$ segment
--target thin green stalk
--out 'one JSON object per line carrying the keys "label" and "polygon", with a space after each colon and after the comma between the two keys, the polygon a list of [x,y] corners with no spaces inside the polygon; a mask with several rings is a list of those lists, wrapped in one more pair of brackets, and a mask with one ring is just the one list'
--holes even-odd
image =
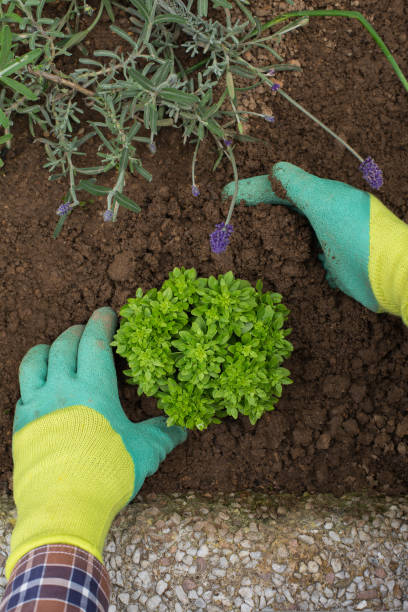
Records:
{"label": "thin green stalk", "polygon": [[[373,27],[360,12],[356,11],[338,10],[306,10],[304,11],[292,11],[279,16],[263,25],[262,28],[263,31],[280,22],[289,19],[293,17],[304,16],[328,17],[335,16],[357,19],[366,29],[382,51],[394,70],[406,91],[408,91],[408,81],[393,56],[391,52]],[[257,30],[255,29],[246,37],[249,38],[257,34]]]}
{"label": "thin green stalk", "polygon": [[[349,145],[339,136],[329,128],[322,122],[308,111],[300,104],[296,101],[284,91],[280,88],[276,91],[284,97],[302,112],[338,141],[356,157],[360,162],[364,161],[362,157]],[[272,84],[267,77],[258,69],[256,69],[259,76],[263,82],[270,86]],[[249,63],[242,59],[242,62],[249,65]]]}
{"label": "thin green stalk", "polygon": [[234,191],[226,220],[224,226],[225,227],[228,225],[231,219],[233,211],[234,210],[238,194],[238,172],[235,157],[232,149],[229,151],[231,152],[225,151],[225,153],[231,162],[233,168],[234,178]]}
{"label": "thin green stalk", "polygon": [[336,134],[316,117],[308,111],[301,105],[292,98],[286,92],[281,89],[277,90],[277,92],[284,97],[307,116],[320,126],[324,130],[337,140],[357,158],[361,162],[365,161],[358,153],[339,136]]}
{"label": "thin green stalk", "polygon": [[198,140],[194,151],[192,162],[192,185],[194,186],[196,185],[195,178],[195,168],[197,159],[198,151],[200,144],[200,140]]}
{"label": "thin green stalk", "polygon": [[79,202],[76,195],[75,187],[75,183],[74,168],[73,166],[71,157],[72,157],[71,153],[67,153],[67,159],[69,167],[70,185],[70,189],[69,189],[72,199],[72,207],[76,206],[80,203]]}

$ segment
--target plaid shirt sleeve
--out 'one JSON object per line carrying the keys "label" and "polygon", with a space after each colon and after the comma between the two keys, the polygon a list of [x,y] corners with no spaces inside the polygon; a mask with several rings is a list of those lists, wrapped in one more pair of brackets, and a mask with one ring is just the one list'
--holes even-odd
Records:
{"label": "plaid shirt sleeve", "polygon": [[3,600],[0,604],[0,612],[83,612],[104,612],[108,611],[111,588],[109,576],[105,567],[91,554],[75,546],[61,544],[43,545],[30,551],[21,558],[13,570],[6,588]]}

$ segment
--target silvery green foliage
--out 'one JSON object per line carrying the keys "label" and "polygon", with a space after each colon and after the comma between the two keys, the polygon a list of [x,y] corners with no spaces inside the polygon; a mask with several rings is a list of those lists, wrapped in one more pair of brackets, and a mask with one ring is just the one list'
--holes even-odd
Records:
{"label": "silvery green foliage", "polygon": [[[211,137],[218,152],[215,167],[224,155],[231,161],[236,181],[237,174],[233,148],[224,146],[227,139],[245,140],[243,125],[245,114],[236,109],[240,90],[234,81],[239,76],[251,88],[263,82],[270,83],[268,72],[272,68],[280,70],[291,69],[269,45],[278,34],[261,35],[259,25],[246,6],[246,0],[234,0],[245,14],[246,22],[230,20],[233,4],[225,0],[212,0],[212,7],[222,9],[220,20],[208,19],[208,0],[124,0],[123,4],[110,0],[102,0],[95,9],[83,0],[66,0],[66,12],[56,17],[56,8],[45,0],[1,0],[0,8],[0,125],[3,129],[0,144],[10,148],[15,115],[27,115],[31,135],[44,144],[51,181],[64,176],[69,186],[63,202],[70,202],[69,213],[61,216],[53,236],[58,235],[67,216],[80,204],[79,191],[106,196],[108,214],[103,218],[116,220],[119,205],[138,212],[140,207],[124,195],[126,173],[137,174],[150,181],[152,177],[142,164],[143,155],[156,152],[156,135],[162,127],[170,126],[181,129],[184,141],[195,144],[192,166],[193,189],[198,149],[204,138]],[[120,44],[113,50],[96,49],[91,56],[84,42],[105,12],[111,21],[110,29]],[[243,58],[244,52],[258,45],[270,50],[274,64],[258,67],[250,64]],[[72,54],[74,47],[82,54],[71,73],[61,72],[61,59]],[[83,146],[92,137],[99,160],[97,166],[87,166]],[[116,173],[114,184],[109,188],[98,184],[95,177],[114,169]],[[124,11],[129,21],[125,28],[119,28],[114,21],[118,10]],[[92,118],[84,119],[86,105],[92,112]],[[202,58],[193,66],[184,58]],[[147,131],[143,137],[139,131],[143,126]],[[181,44],[185,54],[176,53]]]}

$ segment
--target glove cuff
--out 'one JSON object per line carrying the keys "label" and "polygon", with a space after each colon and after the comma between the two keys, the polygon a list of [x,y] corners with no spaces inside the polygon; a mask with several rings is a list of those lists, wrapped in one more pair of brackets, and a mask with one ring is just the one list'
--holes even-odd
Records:
{"label": "glove cuff", "polygon": [[408,225],[399,219],[374,196],[370,194],[370,254],[368,267],[370,283],[381,310],[401,317],[407,326],[408,324]]}
{"label": "glove cuff", "polygon": [[72,544],[90,552],[102,562],[102,550],[107,533],[115,516],[131,499],[134,487],[135,473],[133,460],[127,450],[120,435],[114,430],[105,417],[96,411],[85,406],[70,406],[53,412],[30,423],[17,432],[13,437],[14,481],[14,497],[17,508],[17,521],[11,540],[11,551],[5,570],[7,579],[20,558],[30,550],[44,544],[57,543]]}

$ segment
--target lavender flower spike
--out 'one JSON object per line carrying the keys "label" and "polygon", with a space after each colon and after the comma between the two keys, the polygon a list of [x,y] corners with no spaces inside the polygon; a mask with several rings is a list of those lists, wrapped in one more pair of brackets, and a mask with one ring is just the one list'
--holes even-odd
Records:
{"label": "lavender flower spike", "polygon": [[200,195],[200,191],[197,185],[193,184],[192,187],[192,194],[194,197],[198,197]]}
{"label": "lavender flower spike", "polygon": [[270,115],[263,115],[263,118],[267,121],[271,123],[273,123],[275,121],[275,117]]}
{"label": "lavender flower spike", "polygon": [[223,141],[226,147],[230,147],[233,141],[229,138],[225,138]]}
{"label": "lavender flower spike", "polygon": [[220,223],[215,226],[216,230],[210,234],[210,244],[212,252],[217,254],[221,253],[225,251],[229,243],[229,239],[233,231],[233,226],[228,224],[226,227],[224,223]]}
{"label": "lavender flower spike", "polygon": [[66,215],[71,209],[72,202],[65,202],[60,205],[56,212],[57,215],[62,216]]}
{"label": "lavender flower spike", "polygon": [[383,175],[382,171],[372,158],[369,156],[360,164],[359,169],[362,173],[364,178],[373,189],[379,189],[383,184]]}
{"label": "lavender flower spike", "polygon": [[106,222],[108,222],[112,221],[113,217],[113,213],[112,210],[106,209],[104,212],[103,216],[103,220]]}
{"label": "lavender flower spike", "polygon": [[279,89],[280,89],[280,85],[281,84],[275,83],[271,86],[271,90],[275,92],[276,91]]}

